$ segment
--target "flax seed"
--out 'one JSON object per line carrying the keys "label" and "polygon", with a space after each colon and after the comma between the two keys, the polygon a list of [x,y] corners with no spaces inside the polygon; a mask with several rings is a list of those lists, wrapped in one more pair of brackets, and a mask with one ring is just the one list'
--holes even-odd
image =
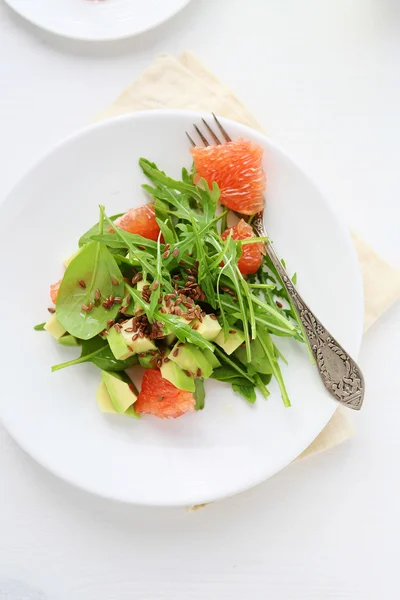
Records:
{"label": "flax seed", "polygon": [[283,304],[279,301],[276,301],[276,305],[280,308],[283,308]]}
{"label": "flax seed", "polygon": [[175,247],[173,251],[173,255],[175,259],[176,258],[179,256],[179,248]]}
{"label": "flax seed", "polygon": [[107,321],[107,327],[109,327],[110,328],[113,324],[114,326],[114,321],[115,323],[114,319],[111,319]]}
{"label": "flax seed", "polygon": [[83,312],[87,312],[89,311],[89,307],[87,305],[83,304],[81,305],[81,309]]}
{"label": "flax seed", "polygon": [[100,300],[101,296],[101,293],[99,289],[97,288],[95,291],[95,300]]}
{"label": "flax seed", "polygon": [[177,357],[179,353],[179,349],[177,349],[179,348],[175,349],[173,353],[173,357]]}
{"label": "flax seed", "polygon": [[168,259],[169,255],[170,255],[170,251],[168,250],[166,250],[162,255],[163,259]]}
{"label": "flax seed", "polygon": [[152,290],[156,290],[158,288],[159,284],[158,280],[155,280],[152,285],[151,288]]}
{"label": "flax seed", "polygon": [[199,377],[203,376],[202,375],[202,372],[200,368],[199,367],[196,373],[196,376]]}
{"label": "flax seed", "polygon": [[79,280],[78,283],[80,287],[84,289],[86,288],[86,284],[83,280]]}
{"label": "flax seed", "polygon": [[232,330],[234,329],[228,331],[230,332],[228,333],[232,334],[236,334],[236,330]]}
{"label": "flax seed", "polygon": [[113,286],[118,286],[119,284],[118,280],[116,278],[112,277],[111,280]]}
{"label": "flax seed", "polygon": [[211,319],[216,320],[217,320],[217,316],[213,313],[212,313],[209,315]]}
{"label": "flax seed", "polygon": [[50,307],[47,309],[50,314],[54,314],[56,312],[55,308],[51,307]]}

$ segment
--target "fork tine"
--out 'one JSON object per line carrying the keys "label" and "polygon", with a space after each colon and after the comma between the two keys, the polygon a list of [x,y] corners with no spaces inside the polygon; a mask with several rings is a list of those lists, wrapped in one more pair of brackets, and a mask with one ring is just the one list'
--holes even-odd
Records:
{"label": "fork tine", "polygon": [[194,124],[194,127],[196,131],[200,137],[205,147],[210,145],[208,141],[197,126],[197,125]]}
{"label": "fork tine", "polygon": [[230,137],[227,133],[223,126],[221,124],[218,119],[214,113],[212,113],[213,117],[221,132],[227,143],[232,141]]}
{"label": "fork tine", "polygon": [[186,135],[189,140],[189,141],[194,148],[196,145],[196,144],[189,134],[188,132],[185,132]]}
{"label": "fork tine", "polygon": [[204,118],[202,118],[202,120],[204,124],[210,133],[213,139],[218,146],[219,144],[220,146],[221,142],[212,129]]}

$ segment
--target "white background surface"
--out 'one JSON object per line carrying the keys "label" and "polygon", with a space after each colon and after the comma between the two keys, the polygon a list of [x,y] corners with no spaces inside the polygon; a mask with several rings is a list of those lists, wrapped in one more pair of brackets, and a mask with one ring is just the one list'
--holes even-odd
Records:
{"label": "white background surface", "polygon": [[[367,376],[368,391],[363,411],[354,418],[359,435],[341,446],[290,467],[262,485],[242,495],[189,514],[181,510],[153,510],[115,504],[89,496],[58,481],[25,456],[4,431],[0,429],[0,598],[10,600],[115,600],[136,599],[212,600],[397,599],[400,526],[398,494],[400,459],[398,361],[400,349],[400,305],[395,307],[367,334],[359,361]],[[342,217],[393,264],[400,268],[399,218],[400,96],[400,3],[396,0],[194,0],[180,15],[156,30],[132,40],[101,46],[59,40],[24,23],[0,4],[0,134],[0,198],[47,147],[86,122],[109,102],[161,52],[193,49],[252,109],[265,129],[312,172],[336,202]]]}

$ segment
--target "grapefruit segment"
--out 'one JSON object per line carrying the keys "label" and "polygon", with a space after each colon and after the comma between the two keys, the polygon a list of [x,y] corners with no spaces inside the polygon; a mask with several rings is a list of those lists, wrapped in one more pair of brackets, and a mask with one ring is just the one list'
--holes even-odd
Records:
{"label": "grapefruit segment", "polygon": [[[263,242],[257,242],[255,243],[242,245],[242,255],[238,262],[238,267],[242,274],[246,274],[248,275],[256,273],[261,265],[265,251],[265,247]],[[222,234],[222,238],[224,241],[232,230],[232,238],[235,240],[244,240],[250,238],[255,237],[252,227],[242,219],[235,226],[227,229]]]}
{"label": "grapefruit segment", "polygon": [[167,380],[162,378],[160,370],[146,370],[143,378],[141,390],[135,404],[135,410],[140,413],[151,414],[160,418],[177,418],[188,412],[194,412],[195,400],[192,393],[177,388]]}
{"label": "grapefruit segment", "polygon": [[119,228],[130,233],[140,235],[150,240],[157,241],[160,229],[156,221],[155,209],[153,204],[147,204],[139,207],[130,209],[123,215],[115,220],[115,225]]}
{"label": "grapefruit segment", "polygon": [[264,200],[263,196],[266,184],[266,176],[262,166],[263,150],[259,145],[243,139],[239,139],[222,145],[203,147],[195,147],[191,149],[197,173],[197,177],[194,181],[200,177],[204,178],[211,188],[213,181],[217,183],[221,191],[220,202],[228,208],[245,215],[252,215],[264,209]]}
{"label": "grapefruit segment", "polygon": [[61,283],[61,279],[55,283],[50,285],[50,296],[53,303],[55,304],[57,299],[58,291]]}

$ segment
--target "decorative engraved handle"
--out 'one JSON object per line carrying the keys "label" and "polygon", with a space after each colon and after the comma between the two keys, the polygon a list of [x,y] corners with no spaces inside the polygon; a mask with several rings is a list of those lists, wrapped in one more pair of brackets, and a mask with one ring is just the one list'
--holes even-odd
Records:
{"label": "decorative engraved handle", "polygon": [[[296,289],[275,252],[271,243],[267,241],[265,245],[268,254],[278,272],[302,324],[304,332],[307,338],[314,357],[321,378],[325,386],[332,396],[343,405],[356,410],[360,410],[363,402],[365,387],[362,372],[355,362],[325,328],[306,304]],[[262,213],[258,213],[251,223],[259,236],[266,236]]]}

